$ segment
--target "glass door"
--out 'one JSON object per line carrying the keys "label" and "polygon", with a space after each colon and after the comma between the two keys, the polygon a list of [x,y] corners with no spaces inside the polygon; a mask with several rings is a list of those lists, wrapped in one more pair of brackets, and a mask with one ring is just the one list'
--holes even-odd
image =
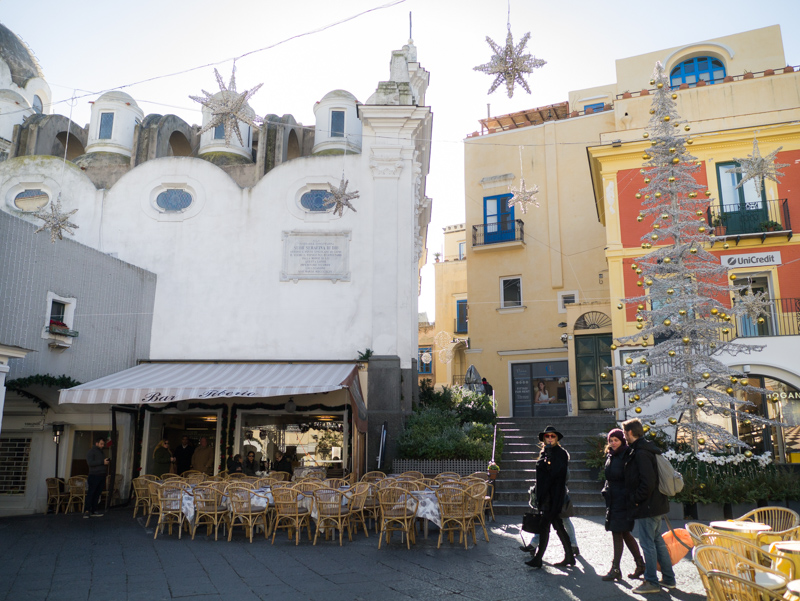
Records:
{"label": "glass door", "polygon": [[763,187],[761,195],[757,193],[754,180],[750,180],[737,189],[742,180],[742,173],[727,173],[729,169],[740,166],[736,161],[716,164],[719,187],[720,208],[719,215],[720,223],[711,223],[715,227],[725,227],[725,232],[717,232],[723,235],[731,235],[757,232],[761,231],[761,223],[768,220],[768,212]]}
{"label": "glass door", "polygon": [[515,230],[514,207],[508,207],[508,200],[511,196],[510,193],[498,196],[484,198],[485,244],[507,241],[513,241],[515,238]]}
{"label": "glass door", "polygon": [[[738,320],[738,332],[741,337],[753,337],[774,335],[773,331],[775,321],[771,311],[764,317],[763,323],[758,323],[758,321],[747,316],[741,316]],[[766,293],[768,297],[771,297],[768,277],[753,277],[751,280],[751,286],[753,293]]]}

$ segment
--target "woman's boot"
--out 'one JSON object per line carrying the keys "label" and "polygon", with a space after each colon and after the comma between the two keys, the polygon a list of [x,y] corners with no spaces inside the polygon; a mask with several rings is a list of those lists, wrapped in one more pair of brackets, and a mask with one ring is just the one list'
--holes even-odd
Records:
{"label": "woman's boot", "polygon": [[635,558],[636,564],[636,568],[634,572],[630,574],[628,574],[628,578],[634,579],[638,579],[644,574],[645,570],[645,564],[643,560],[639,557],[640,558]]}
{"label": "woman's boot", "polygon": [[622,575],[618,564],[612,564],[610,571],[604,576],[602,578],[603,581],[612,581],[616,580],[621,581],[622,579]]}

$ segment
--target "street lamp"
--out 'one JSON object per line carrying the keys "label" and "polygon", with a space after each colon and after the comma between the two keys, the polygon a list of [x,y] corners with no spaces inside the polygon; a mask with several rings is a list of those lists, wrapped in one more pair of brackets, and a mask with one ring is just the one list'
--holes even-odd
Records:
{"label": "street lamp", "polygon": [[58,462],[59,454],[60,438],[64,431],[65,423],[52,423],[53,439],[55,444],[56,444],[55,463],[55,478],[58,478]]}

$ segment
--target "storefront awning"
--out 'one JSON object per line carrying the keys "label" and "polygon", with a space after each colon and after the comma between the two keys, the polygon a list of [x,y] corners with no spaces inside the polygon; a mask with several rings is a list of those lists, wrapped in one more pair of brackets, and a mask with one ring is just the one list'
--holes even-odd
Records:
{"label": "storefront awning", "polygon": [[145,363],[82,385],[60,391],[59,404],[147,404],[218,398],[258,398],[323,393],[347,388],[350,397],[355,421],[359,431],[366,431],[367,414],[360,387],[357,364],[349,363],[268,364],[260,363]]}

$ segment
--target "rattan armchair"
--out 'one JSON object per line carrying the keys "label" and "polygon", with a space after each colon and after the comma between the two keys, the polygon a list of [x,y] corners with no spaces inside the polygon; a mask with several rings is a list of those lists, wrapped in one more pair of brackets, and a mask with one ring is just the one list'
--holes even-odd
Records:
{"label": "rattan armchair", "polygon": [[386,473],[379,471],[371,471],[364,474],[361,478],[361,482],[374,482],[386,478]]}
{"label": "rattan armchair", "polygon": [[350,487],[350,482],[343,478],[328,478],[322,481],[322,483],[325,487],[335,489]]}
{"label": "rattan armchair", "polygon": [[709,583],[708,574],[714,570],[743,578],[776,593],[782,593],[789,581],[787,575],[777,570],[759,564],[735,553],[729,549],[710,545],[702,545],[693,549],[693,558],[707,592],[712,596],[714,595]]}
{"label": "rattan armchair", "polygon": [[708,525],[697,522],[687,522],[684,527],[689,533],[696,547],[697,546],[704,544],[702,538],[703,535],[713,530]]}
{"label": "rattan armchair", "polygon": [[[161,481],[166,481],[170,479],[181,478],[188,477],[174,473],[165,473],[160,476]],[[185,472],[186,475],[189,472]]]}
{"label": "rattan armchair", "polygon": [[[459,544],[463,540],[465,549],[468,549],[467,533],[471,530],[470,526],[473,520],[469,501],[470,497],[466,490],[453,487],[441,487],[436,492],[441,514],[441,524],[437,548],[441,547],[443,533],[448,532],[448,539],[451,545],[454,541],[453,532],[459,532]],[[473,542],[476,543],[474,529],[472,529],[473,535]]]}
{"label": "rattan armchair", "polygon": [[210,483],[206,485],[196,486],[193,491],[195,511],[194,522],[192,525],[192,533],[191,538],[194,540],[197,528],[202,525],[206,525],[206,536],[210,535],[213,526],[214,532],[215,541],[218,540],[218,530],[220,525],[225,525],[230,529],[230,513],[227,508],[222,505],[222,494],[218,486],[215,486]]}
{"label": "rattan armchair", "polygon": [[348,493],[350,500],[349,506],[350,516],[350,522],[352,530],[357,534],[358,523],[362,524],[366,537],[369,537],[365,513],[367,510],[366,505],[369,498],[371,487],[369,482],[359,482],[354,485]]}
{"label": "rattan armchair", "polygon": [[279,471],[269,472],[268,476],[276,480],[281,480],[286,482],[291,481],[292,475],[287,472]]}
{"label": "rattan armchair", "polygon": [[378,548],[380,548],[385,533],[387,545],[389,544],[392,532],[399,531],[406,535],[407,548],[410,549],[410,545],[414,540],[414,524],[418,503],[417,499],[412,496],[408,490],[395,486],[391,486],[377,490],[380,506],[380,531]]}
{"label": "rattan armchair", "polygon": [[485,502],[488,487],[486,481],[482,482],[478,481],[467,488],[466,493],[468,496],[468,514],[470,515],[473,540],[476,540],[476,521],[479,523],[483,530],[486,542],[490,542],[485,522]]}
{"label": "rattan armchair", "polygon": [[275,521],[273,527],[272,545],[274,543],[276,534],[278,529],[286,529],[290,540],[294,531],[296,546],[299,542],[301,529],[305,525],[308,530],[309,541],[311,540],[310,513],[308,509],[299,505],[298,498],[301,493],[292,486],[284,486],[282,487],[273,487],[272,492],[274,500],[275,510]]}
{"label": "rattan armchair", "polygon": [[53,509],[53,513],[57,514],[61,508],[65,509],[69,496],[68,490],[66,488],[66,484],[61,478],[46,478],[47,498],[47,511],[49,511],[52,505]]}
{"label": "rattan armchair", "polygon": [[745,514],[737,519],[745,521],[751,521],[769,525],[772,532],[778,533],[800,526],[800,515],[796,512],[785,507],[769,506],[755,509]]}
{"label": "rattan armchair", "polygon": [[[249,537],[250,544],[253,540],[253,534],[255,527],[259,525],[263,526],[265,539],[269,537],[272,523],[268,498],[253,491],[250,487],[242,486],[238,483],[228,485],[226,490],[231,508],[228,535],[228,541],[232,540],[233,528],[237,525],[241,525]],[[252,504],[255,499],[262,499],[262,502],[257,505]]]}
{"label": "rattan armchair", "polygon": [[772,590],[758,585],[747,579],[720,571],[712,570],[707,574],[707,580],[709,584],[709,598],[718,601],[782,601],[784,596]]}
{"label": "rattan armchair", "polygon": [[413,478],[417,479],[425,477],[421,472],[417,471],[406,471],[399,475],[401,476]]}
{"label": "rattan armchair", "polygon": [[87,488],[87,484],[88,480],[86,476],[76,476],[68,479],[67,483],[69,495],[67,501],[65,513],[68,513],[72,510],[79,512],[84,511]]}
{"label": "rattan armchair", "polygon": [[163,532],[164,526],[168,526],[168,534],[172,535],[172,526],[177,524],[178,530],[178,537],[180,540],[186,517],[184,513],[182,504],[183,500],[183,495],[187,493],[188,486],[183,482],[173,480],[169,480],[161,484],[157,489],[158,501],[159,508],[158,515],[158,521],[155,528],[154,541],[160,532]]}
{"label": "rattan armchair", "polygon": [[346,529],[350,541],[352,542],[352,534],[350,526],[350,511],[347,505],[347,496],[342,492],[334,488],[323,487],[313,491],[314,500],[317,512],[317,525],[314,537],[313,544],[316,545],[320,532],[324,531],[327,540],[331,531],[339,530],[340,547],[343,543],[343,533]]}
{"label": "rattan armchair", "polygon": [[[729,549],[738,555],[742,556],[763,566],[777,569],[777,565],[783,558],[777,554],[771,553],[762,547],[752,543],[741,537],[721,532],[714,531],[708,532],[701,537],[704,545],[711,545]],[[795,579],[795,567],[792,561],[786,561],[782,563],[785,565],[785,571],[790,581]]]}
{"label": "rattan armchair", "polygon": [[143,515],[147,515],[149,513],[150,497],[148,486],[150,480],[142,476],[134,478],[132,482],[134,493],[134,506],[133,517],[135,518],[140,507],[143,509]]}

